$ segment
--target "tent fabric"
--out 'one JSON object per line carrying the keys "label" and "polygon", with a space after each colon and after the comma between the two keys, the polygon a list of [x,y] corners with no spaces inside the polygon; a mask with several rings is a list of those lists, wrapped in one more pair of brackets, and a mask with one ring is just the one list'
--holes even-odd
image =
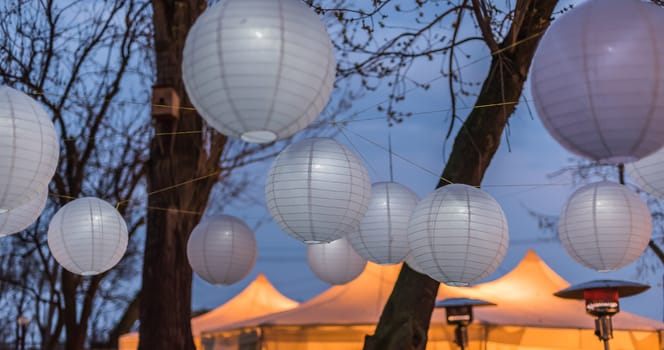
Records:
{"label": "tent fabric", "polygon": [[[199,316],[192,318],[191,322],[192,332],[197,349],[201,349],[200,340],[200,334],[209,329],[217,328],[243,320],[294,308],[298,305],[298,302],[288,298],[279,292],[270,282],[264,274],[259,274],[245,289],[227,302],[213,310]],[[120,337],[119,344],[119,350],[135,350],[138,346],[138,332],[126,334]]]}
{"label": "tent fabric", "polygon": [[379,318],[384,305],[392,290],[402,265],[382,266],[369,262],[361,275],[347,284],[334,286],[315,297],[301,304],[293,309],[256,318],[225,325],[216,329],[209,329],[207,332],[235,329],[252,326],[265,325],[337,325],[360,324],[375,324]]}
{"label": "tent fabric", "polygon": [[[581,301],[556,298],[553,293],[569,286],[568,282],[558,275],[533,252],[529,251],[519,264],[512,271],[498,279],[471,287],[454,287],[441,285],[437,296],[439,300],[451,297],[464,297],[484,299],[498,305],[474,309],[475,322],[470,326],[470,349],[510,350],[596,349],[599,344],[594,334],[594,320],[585,313],[585,304]],[[314,298],[292,309],[234,323],[207,330],[201,334],[206,349],[238,349],[239,343],[233,340],[240,336],[254,349],[251,338],[260,339],[260,349],[360,349],[365,334],[372,334],[387,299],[399,274],[400,266],[381,266],[369,263],[362,275],[347,284],[333,287]],[[664,327],[664,323],[624,312],[615,316],[612,349],[628,350],[643,349],[662,349],[660,332]],[[454,328],[446,324],[444,310],[435,308],[429,333],[428,349],[457,349],[452,343]],[[234,344],[225,348],[224,344]]]}
{"label": "tent fabric", "polygon": [[[438,299],[462,295],[466,297],[486,300],[496,304],[496,307],[481,307],[474,309],[475,319],[482,323],[494,325],[514,325],[534,327],[557,328],[579,328],[594,329],[594,323],[593,318],[585,314],[585,301],[558,298],[552,294],[571,285],[557,274],[538,256],[533,251],[529,251],[519,264],[510,272],[498,279],[471,287],[461,288],[441,285],[438,294]],[[657,330],[664,329],[664,323],[635,315],[628,312],[621,312],[614,317],[614,329],[645,330]],[[431,322],[445,322],[445,313],[436,309]]]}

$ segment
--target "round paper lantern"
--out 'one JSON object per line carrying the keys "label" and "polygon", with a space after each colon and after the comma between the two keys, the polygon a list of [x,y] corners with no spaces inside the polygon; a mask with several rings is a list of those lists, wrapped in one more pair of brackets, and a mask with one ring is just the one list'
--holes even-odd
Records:
{"label": "round paper lantern", "polygon": [[660,149],[660,150],[636,162],[627,164],[625,166],[626,172],[638,187],[649,194],[662,199],[664,198],[664,149]]}
{"label": "round paper lantern", "polygon": [[39,195],[28,202],[18,207],[5,212],[0,213],[0,237],[20,232],[24,230],[34,223],[41,214],[45,207],[48,196],[48,189],[44,189]]}
{"label": "round paper lantern", "polygon": [[71,201],[57,211],[50,222],[47,235],[49,248],[56,261],[70,272],[81,275],[93,275],[101,273],[110,269],[120,261],[126,251],[128,240],[128,233],[125,221],[118,211],[110,204],[100,199],[91,197],[85,197]]}
{"label": "round paper lantern", "polygon": [[224,134],[240,138],[247,142],[264,143],[286,138],[305,128],[320,114],[330,97],[334,82],[336,65],[333,46],[325,28],[318,16],[300,0],[225,0],[211,7],[200,16],[191,29],[186,40],[183,56],[183,78],[188,95],[199,113],[212,127]]}
{"label": "round paper lantern", "polygon": [[426,273],[422,271],[422,270],[417,263],[410,253],[409,255],[407,255],[404,262],[413,270],[421,274],[425,274],[426,276]]}
{"label": "round paper lantern", "polygon": [[309,266],[315,275],[323,281],[335,285],[345,284],[353,280],[364,271],[367,261],[357,254],[348,242],[346,238],[342,238],[329,243],[313,244],[307,246],[307,259]]}
{"label": "round paper lantern", "polygon": [[635,193],[625,186],[605,181],[586,185],[574,192],[562,209],[558,228],[560,241],[565,249],[576,261],[585,266],[600,271],[609,271],[621,268],[638,259],[647,247],[651,234],[652,227],[650,212],[646,203]]}
{"label": "round paper lantern", "polygon": [[553,22],[542,38],[533,60],[531,79],[532,96],[539,116],[546,128],[558,142],[573,153],[593,160],[609,162],[631,162],[656,151],[664,145],[664,43],[660,37],[664,30],[664,10],[653,4],[636,0],[589,0],[577,6]]}
{"label": "round paper lantern", "polygon": [[408,245],[407,232],[409,219],[419,199],[417,195],[405,186],[394,182],[380,182],[372,185],[371,194],[368,208],[357,229],[348,234],[348,238],[355,251],[365,259],[380,264],[394,264],[402,262],[410,250]]}
{"label": "round paper lantern", "polygon": [[55,128],[49,116],[37,102],[22,92],[6,86],[0,86],[0,212],[4,212],[20,206],[38,197],[43,189],[47,187],[56,169],[59,153],[59,144]]}
{"label": "round paper lantern", "polygon": [[312,138],[302,140],[289,146],[280,153],[270,168],[265,189],[267,207],[274,221],[286,232],[293,237],[306,243],[314,243],[329,242],[338,239],[356,229],[367,209],[371,190],[371,184],[363,162],[350,149],[331,138]]}
{"label": "round paper lantern", "polygon": [[203,279],[210,283],[228,285],[238,282],[248,275],[255,264],[257,255],[257,244],[253,231],[242,221],[235,217],[227,215],[216,215],[205,218],[196,226],[192,232],[187,245],[187,256],[192,269]]}
{"label": "round paper lantern", "polygon": [[408,237],[412,258],[422,271],[437,281],[451,285],[466,285],[478,281],[494,272],[500,264],[506,253],[509,240],[506,219],[501,207],[488,193],[464,184],[452,184],[441,187],[429,195],[418,204],[411,217],[408,232]]}

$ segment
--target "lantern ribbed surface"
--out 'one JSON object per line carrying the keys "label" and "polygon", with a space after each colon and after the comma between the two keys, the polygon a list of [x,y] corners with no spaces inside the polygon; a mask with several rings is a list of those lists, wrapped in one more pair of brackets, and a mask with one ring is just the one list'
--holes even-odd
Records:
{"label": "lantern ribbed surface", "polygon": [[593,160],[611,162],[625,162],[634,161],[654,152],[664,145],[664,41],[660,40],[664,29],[664,9],[653,4],[635,0],[589,0],[575,7],[553,22],[542,38],[534,57],[530,80],[533,99],[539,116],[546,128],[558,142],[573,153]]}
{"label": "lantern ribbed surface", "polygon": [[277,156],[269,171],[265,188],[266,201],[269,212],[275,222],[280,228],[293,237],[306,243],[330,242],[346,235],[357,228],[368,207],[371,190],[371,184],[364,163],[353,151],[331,138],[309,138],[290,145]]}
{"label": "lantern ribbed surface", "polygon": [[426,274],[419,266],[411,254],[407,255],[404,261],[411,269],[421,274]]}
{"label": "lantern ribbed surface", "polygon": [[118,211],[110,204],[100,199],[91,197],[85,197],[71,201],[57,211],[51,220],[48,230],[48,246],[53,256],[57,262],[70,272],[81,275],[93,275],[101,273],[110,269],[120,261],[126,251],[128,240],[128,233],[125,221]]}
{"label": "lantern ribbed surface", "polygon": [[635,193],[623,185],[604,181],[586,185],[576,190],[568,200],[562,210],[558,229],[560,241],[565,249],[576,261],[585,266],[600,271],[609,271],[621,268],[638,259],[646,249],[650,239],[652,227],[650,211],[646,203]]}
{"label": "lantern ribbed surface", "polygon": [[625,170],[628,175],[640,189],[660,199],[664,199],[664,149],[660,149],[660,150],[648,156],[643,158],[636,162],[625,164]]}
{"label": "lantern ribbed surface", "polygon": [[364,271],[367,261],[357,254],[348,242],[346,238],[342,238],[329,243],[313,244],[307,246],[307,259],[309,266],[315,275],[323,281],[335,285],[345,284],[353,280],[357,277]]}
{"label": "lantern ribbed surface", "polygon": [[335,78],[336,65],[332,43],[322,22],[314,12],[299,0],[225,0],[211,7],[198,18],[188,34],[183,54],[183,78],[188,95],[199,113],[216,130],[226,135],[239,137],[248,142],[263,143],[286,138],[305,128],[319,115],[327,103],[331,94]]}
{"label": "lantern ribbed surface", "polygon": [[241,280],[249,274],[255,264],[257,255],[257,244],[253,231],[241,220],[235,217],[227,215],[213,215],[205,218],[195,227],[190,236],[187,246],[187,256],[192,269],[203,279],[212,284],[230,285]]}
{"label": "lantern ribbed surface", "polygon": [[348,235],[348,239],[357,253],[365,259],[380,264],[396,264],[402,262],[410,250],[408,243],[407,232],[409,219],[419,200],[418,196],[412,191],[399,183],[391,182],[380,182],[372,185],[371,195],[367,211],[361,221],[359,227]]}
{"label": "lantern ribbed surface", "polygon": [[45,207],[48,195],[48,190],[44,189],[38,196],[23,204],[18,207],[2,213],[0,213],[0,236],[3,236],[20,232],[24,230],[33,224],[41,214]]}
{"label": "lantern ribbed surface", "polygon": [[502,261],[506,253],[509,240],[507,222],[502,209],[495,199],[485,192],[468,185],[452,184],[441,187],[422,200],[415,209],[409,222],[408,237],[412,257],[419,269],[437,281],[451,285],[467,285],[480,280],[495,271]]}
{"label": "lantern ribbed surface", "polygon": [[44,110],[34,99],[19,91],[6,86],[0,86],[0,212],[16,208],[39,196],[42,190],[47,187],[57,167],[59,152],[58,138],[53,124],[50,118]]}

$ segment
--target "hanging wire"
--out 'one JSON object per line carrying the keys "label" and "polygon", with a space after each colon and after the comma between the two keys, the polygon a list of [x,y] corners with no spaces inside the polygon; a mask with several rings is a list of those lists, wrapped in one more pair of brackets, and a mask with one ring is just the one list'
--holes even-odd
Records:
{"label": "hanging wire", "polygon": [[388,126],[388,143],[389,163],[389,168],[390,182],[394,182],[393,169],[393,158],[392,143],[391,126],[392,125]]}

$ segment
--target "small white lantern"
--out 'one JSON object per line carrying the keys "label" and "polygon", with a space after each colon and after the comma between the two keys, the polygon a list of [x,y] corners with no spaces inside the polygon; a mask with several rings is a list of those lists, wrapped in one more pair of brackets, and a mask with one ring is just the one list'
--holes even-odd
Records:
{"label": "small white lantern", "polygon": [[531,89],[537,112],[545,127],[558,142],[573,153],[593,160],[609,162],[628,162],[637,160],[660,149],[664,144],[664,44],[660,38],[664,30],[664,9],[648,2],[636,0],[587,0],[554,21],[544,35],[535,54],[531,74]]}
{"label": "small white lantern", "polygon": [[638,187],[651,195],[664,200],[664,149],[660,149],[660,150],[633,163],[626,164],[625,167],[626,172]]}
{"label": "small white lantern", "polygon": [[586,185],[574,192],[565,205],[562,210],[558,229],[560,241],[565,249],[576,261],[585,266],[600,271],[609,271],[621,268],[638,259],[646,249],[651,235],[652,226],[650,212],[647,205],[639,196],[624,185],[604,181]]}
{"label": "small white lantern", "polygon": [[437,281],[451,285],[467,285],[480,280],[495,271],[502,261],[506,253],[509,240],[507,222],[501,207],[488,193],[464,184],[452,184],[441,187],[429,195],[418,204],[411,217],[408,232],[408,237],[412,258],[422,271]]}
{"label": "small white lantern", "polygon": [[401,184],[393,182],[380,182],[372,185],[371,194],[368,208],[357,229],[348,234],[348,239],[357,253],[365,259],[380,264],[397,264],[404,260],[410,250],[408,245],[407,232],[409,219],[419,199],[415,193]]}
{"label": "small white lantern", "polygon": [[0,213],[0,237],[20,232],[24,230],[34,223],[41,214],[45,207],[48,196],[48,189],[44,189],[39,195],[28,202],[18,207],[5,212]]}
{"label": "small white lantern", "polygon": [[274,221],[286,232],[293,237],[306,243],[330,242],[346,235],[357,228],[368,207],[371,189],[370,181],[364,164],[353,151],[331,138],[311,138],[302,140],[289,146],[280,153],[270,168],[265,189],[267,206]]}
{"label": "small white lantern", "polygon": [[238,282],[248,275],[255,264],[257,255],[257,244],[253,231],[242,221],[235,217],[227,215],[213,215],[205,218],[195,227],[190,236],[187,246],[187,256],[192,269],[203,279],[212,284],[219,284],[228,285]]}
{"label": "small white lantern", "polygon": [[300,0],[225,0],[209,8],[197,20],[188,34],[183,54],[183,79],[190,99],[203,118],[214,128],[223,134],[240,138],[247,142],[264,143],[286,138],[305,128],[319,115],[329,100],[334,83],[336,66],[333,47],[327,31],[318,16]]}
{"label": "small white lantern", "polygon": [[51,220],[48,230],[48,246],[55,260],[66,269],[73,273],[86,276],[98,274],[110,269],[120,261],[126,251],[128,240],[128,233],[125,221],[118,211],[110,204],[100,199],[91,197],[85,197],[71,201],[57,211]]}
{"label": "small white lantern", "polygon": [[346,238],[342,238],[329,243],[313,244],[307,246],[307,259],[309,266],[315,275],[323,281],[335,285],[345,284],[353,280],[357,277],[364,271],[367,261],[357,254],[348,242]]}
{"label": "small white lantern", "polygon": [[57,167],[59,152],[58,138],[53,124],[50,118],[44,110],[34,99],[23,93],[7,86],[0,86],[0,212],[4,212],[20,206],[38,197],[43,189],[47,187]]}

